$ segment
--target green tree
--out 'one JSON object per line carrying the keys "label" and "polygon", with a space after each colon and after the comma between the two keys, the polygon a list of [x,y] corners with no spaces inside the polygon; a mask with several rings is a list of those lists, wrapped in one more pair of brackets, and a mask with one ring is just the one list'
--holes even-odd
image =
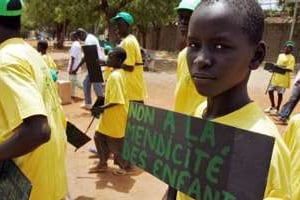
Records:
{"label": "green tree", "polygon": [[159,49],[159,42],[161,30],[162,27],[170,24],[174,24],[176,21],[176,13],[175,8],[179,2],[172,0],[163,0],[165,1],[157,0],[136,0],[135,3],[130,4],[126,7],[134,14],[136,22],[137,27],[142,36],[142,45],[146,47],[146,35],[149,30],[154,30],[156,36],[156,40],[154,45],[154,49]]}
{"label": "green tree", "polygon": [[99,24],[100,17],[95,8],[95,5],[97,5],[98,0],[49,0],[45,1],[35,0],[27,0],[25,6],[25,14],[24,18],[30,22],[29,24],[24,24],[33,28],[51,31],[56,35],[57,41],[57,47],[63,47],[64,37],[69,27],[73,27],[84,26],[90,28],[94,26]]}

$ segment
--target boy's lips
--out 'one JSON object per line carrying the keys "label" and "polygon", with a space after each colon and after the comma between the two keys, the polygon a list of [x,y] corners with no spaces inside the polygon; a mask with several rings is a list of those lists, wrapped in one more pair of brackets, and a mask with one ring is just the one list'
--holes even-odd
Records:
{"label": "boy's lips", "polygon": [[209,80],[214,80],[218,79],[214,76],[210,74],[204,73],[194,73],[193,75],[192,73],[192,78],[198,80],[208,79]]}

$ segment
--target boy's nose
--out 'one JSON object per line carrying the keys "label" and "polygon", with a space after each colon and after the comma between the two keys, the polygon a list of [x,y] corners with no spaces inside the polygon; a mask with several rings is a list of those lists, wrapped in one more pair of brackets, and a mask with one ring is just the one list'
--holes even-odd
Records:
{"label": "boy's nose", "polygon": [[210,59],[209,52],[206,51],[208,50],[202,49],[197,53],[197,55],[193,62],[195,66],[197,66],[199,68],[203,68],[210,67],[212,64],[211,57]]}

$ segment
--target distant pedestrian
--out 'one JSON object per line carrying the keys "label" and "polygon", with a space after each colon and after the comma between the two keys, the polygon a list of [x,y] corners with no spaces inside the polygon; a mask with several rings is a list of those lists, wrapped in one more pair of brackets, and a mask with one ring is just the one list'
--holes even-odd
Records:
{"label": "distant pedestrian", "polygon": [[78,79],[76,68],[79,64],[81,62],[82,56],[81,46],[79,40],[78,36],[77,36],[76,32],[72,32],[71,31],[70,36],[72,43],[71,47],[69,51],[69,58],[68,67],[69,79],[71,83],[71,96],[74,100],[76,98],[76,94],[75,92],[77,87],[81,89],[83,88],[82,84]]}
{"label": "distant pedestrian", "polygon": [[[288,40],[285,44],[284,49],[284,53],[279,54],[276,64],[277,66],[283,70],[285,70],[285,74],[281,74],[276,72],[273,72],[273,73],[270,86],[268,88],[268,92],[271,105],[271,106],[264,111],[267,113],[269,113],[274,115],[278,115],[278,111],[280,110],[281,102],[282,104],[283,95],[288,87],[289,89],[290,87],[291,72],[293,72],[295,65],[295,58],[292,54],[292,52],[295,46],[294,42]],[[275,91],[276,91],[278,95],[278,99],[277,104],[275,103],[274,92]]]}
{"label": "distant pedestrian", "polygon": [[[101,82],[97,82],[91,83],[90,81],[89,74],[87,73],[83,82],[83,89],[85,100],[84,98],[85,103],[81,105],[82,108],[90,110],[92,107],[92,103],[91,88],[92,84],[97,97],[103,97],[103,91],[102,84]],[[84,45],[96,45],[97,47],[99,60],[104,60],[104,53],[101,46],[100,47],[99,40],[93,34],[89,33],[80,27],[79,29],[77,29],[76,33],[80,40],[84,41]],[[85,58],[83,58],[76,68],[75,72],[76,71],[77,71],[82,64],[85,63]]]}

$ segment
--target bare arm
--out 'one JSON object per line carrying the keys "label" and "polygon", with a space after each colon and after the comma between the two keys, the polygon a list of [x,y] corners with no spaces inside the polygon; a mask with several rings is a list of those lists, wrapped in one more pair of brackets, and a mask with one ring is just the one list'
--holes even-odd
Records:
{"label": "bare arm", "polygon": [[134,70],[134,66],[123,64],[122,63],[122,68],[127,71],[132,72]]}
{"label": "bare arm", "polygon": [[71,61],[70,65],[69,74],[74,74],[74,72],[77,72],[72,70],[73,68],[75,58],[72,56],[71,57]]}
{"label": "bare arm", "polygon": [[85,58],[83,57],[81,61],[77,67],[74,71],[76,73],[83,64],[85,62]]}
{"label": "bare arm", "polygon": [[23,123],[19,127],[14,130],[13,136],[6,141],[0,145],[0,161],[15,158],[26,154],[34,150],[43,144],[50,140],[51,132],[46,116],[37,115],[33,116],[27,118],[23,120]]}

